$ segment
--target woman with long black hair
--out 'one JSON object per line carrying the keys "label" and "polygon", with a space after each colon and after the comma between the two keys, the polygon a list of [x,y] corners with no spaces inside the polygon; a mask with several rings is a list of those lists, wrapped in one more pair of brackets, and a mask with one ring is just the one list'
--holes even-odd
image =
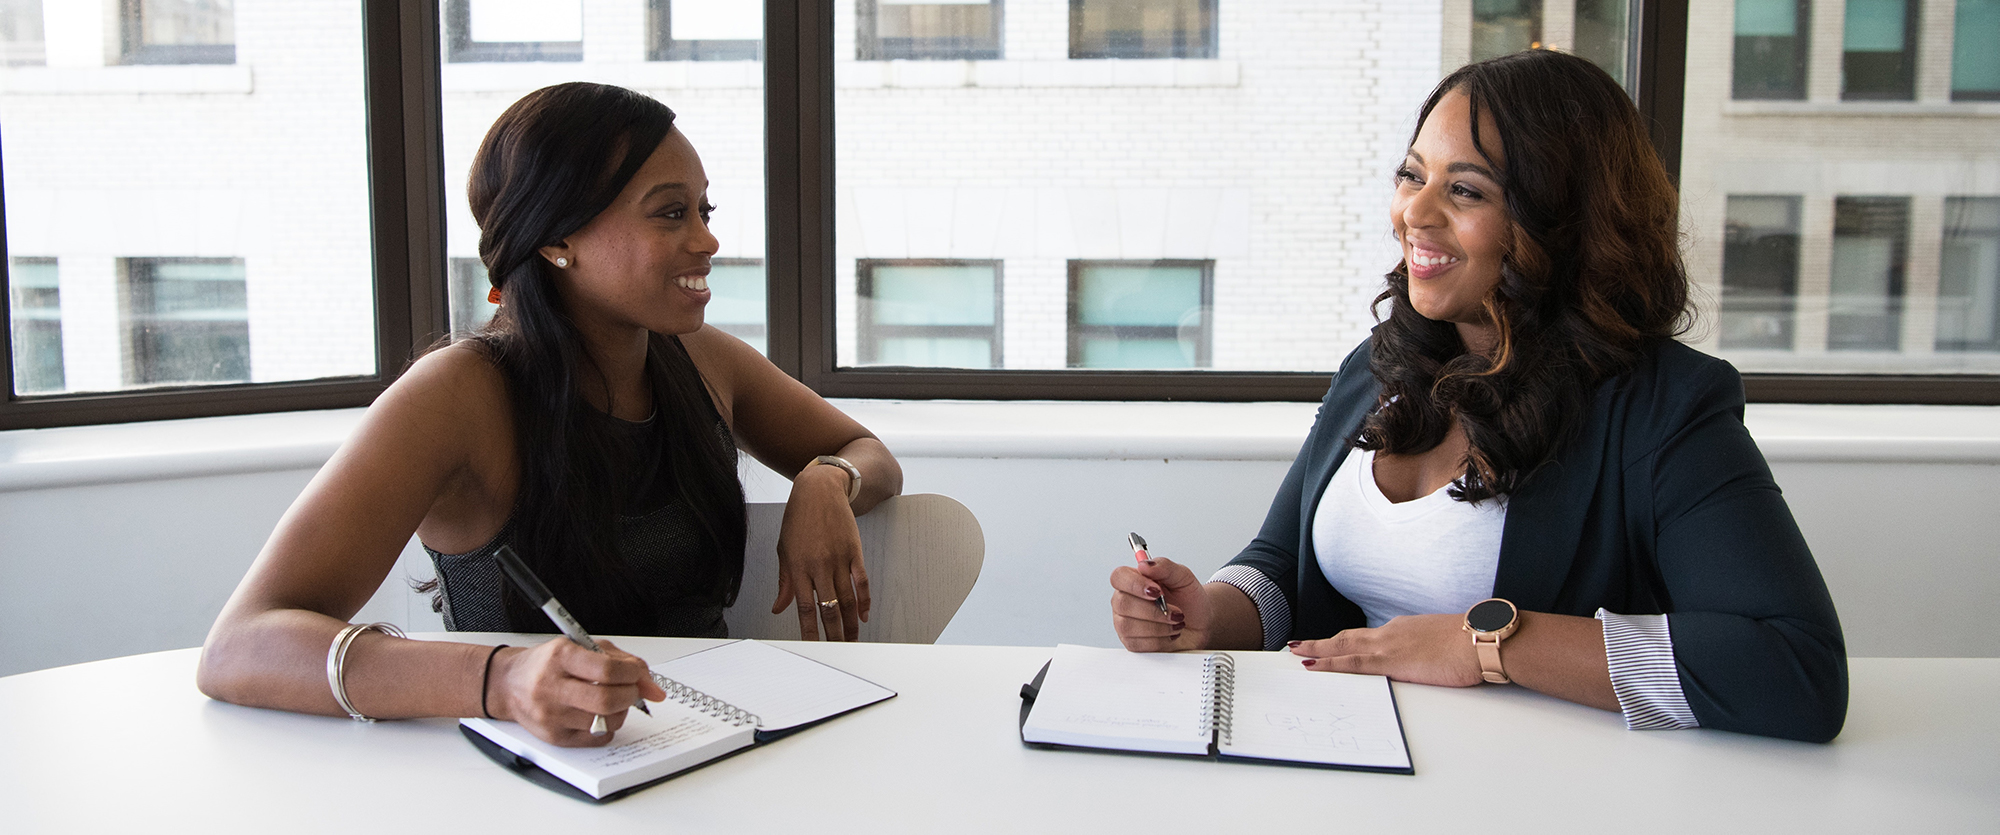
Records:
{"label": "woman with long black hair", "polygon": [[589,729],[600,715],[615,728],[636,696],[662,697],[640,660],[609,646],[599,655],[559,639],[528,649],[403,640],[346,622],[379,586],[414,531],[437,566],[433,598],[453,630],[549,632],[549,619],[509,587],[494,558],[504,546],[514,550],[584,627],[601,634],[721,636],[743,572],[746,509],[735,465],[738,446],[780,473],[795,474],[779,537],[780,591],[771,611],[796,606],[803,638],[852,639],[870,603],[855,517],[901,489],[901,467],[875,437],[738,340],[702,323],[710,260],[716,251],[702,163],[666,106],[636,92],[606,85],[572,83],[536,90],[509,108],[490,129],[471,167],[469,197],[498,311],[490,325],[424,355],[376,400],[357,429],[286,513],[209,634],[197,679],[205,694],[243,704],[354,717],[487,716],[517,721],[557,744],[603,744]]}
{"label": "woman with long black hair", "polygon": [[1389,220],[1403,253],[1376,305],[1389,315],[1337,371],[1313,429],[1254,541],[1207,583],[1166,559],[1112,573],[1115,631],[1132,651],[1289,647],[1307,670],[1363,672],[1434,685],[1512,683],[1623,714],[1629,728],[1708,727],[1815,741],[1832,739],[1844,723],[1847,686],[1843,637],[1822,577],[1742,419],[1743,389],[1735,369],[1673,340],[1688,324],[1688,284],[1678,251],[1675,190],[1650,145],[1642,118],[1612,78],[1583,58],[1536,50],[1469,65],[1444,78],[1426,102],[1395,180]]}

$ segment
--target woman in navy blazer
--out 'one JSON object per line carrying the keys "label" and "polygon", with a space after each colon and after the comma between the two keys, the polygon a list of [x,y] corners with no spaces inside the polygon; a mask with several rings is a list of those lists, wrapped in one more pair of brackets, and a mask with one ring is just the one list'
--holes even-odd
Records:
{"label": "woman in navy blazer", "polygon": [[1335,474],[1357,448],[1372,452],[1372,479],[1391,503],[1445,492],[1458,501],[1504,508],[1490,596],[1509,601],[1519,613],[1494,660],[1505,680],[1578,702],[1623,712],[1630,728],[1705,727],[1813,741],[1831,740],[1844,723],[1847,695],[1844,644],[1834,607],[1803,538],[1743,422],[1743,388],[1736,370],[1671,338],[1687,328],[1687,287],[1677,248],[1674,190],[1648,143],[1642,119],[1612,79],[1581,58],[1538,50],[1471,65],[1447,77],[1428,100],[1397,180],[1390,219],[1405,256],[1388,278],[1389,317],[1344,360],[1257,537],[1205,586],[1186,568],[1161,559],[1113,571],[1113,625],[1133,651],[1289,646],[1307,669],[1375,673],[1406,681],[1465,687],[1493,679],[1459,611],[1393,617],[1371,629],[1365,610],[1329,580],[1316,544],[1315,520]]}

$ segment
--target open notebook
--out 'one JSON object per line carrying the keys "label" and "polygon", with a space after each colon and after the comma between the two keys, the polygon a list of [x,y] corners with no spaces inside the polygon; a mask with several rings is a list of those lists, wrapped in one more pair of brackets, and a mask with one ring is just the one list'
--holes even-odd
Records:
{"label": "open notebook", "polygon": [[1022,741],[1031,744],[1249,760],[1409,774],[1414,773],[1393,695],[1386,677],[1238,665],[1229,653],[1191,654],[1132,653],[1124,650],[1061,645],[1037,682],[1023,688]]}
{"label": "open notebook", "polygon": [[777,739],[817,723],[895,696],[895,692],[824,664],[755,640],[739,640],[653,666],[654,677],[669,694],[666,702],[651,704],[652,716],[632,710],[610,745],[596,748],[563,748],[546,743],[515,723],[479,718],[461,719],[461,729],[476,746],[503,765],[546,787],[596,800],[608,800],[748,748]]}

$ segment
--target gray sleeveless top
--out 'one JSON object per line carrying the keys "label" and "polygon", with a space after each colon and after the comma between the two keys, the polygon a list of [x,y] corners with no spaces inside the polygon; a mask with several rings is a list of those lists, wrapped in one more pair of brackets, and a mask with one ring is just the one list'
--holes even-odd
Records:
{"label": "gray sleeveless top", "polygon": [[[696,583],[707,563],[718,558],[701,534],[691,509],[678,498],[655,466],[638,466],[632,502],[615,518],[613,536],[616,551],[629,568],[637,591],[656,618],[651,628],[627,630],[634,634],[681,637],[728,637],[721,601],[713,588]],[[444,554],[425,546],[436,570],[439,591],[435,600],[448,630],[549,633],[554,626],[536,610],[525,620],[512,617],[504,604],[505,579],[493,555],[514,540],[516,519],[511,517],[493,539],[479,548],[462,554]],[[634,448],[634,462],[659,462],[660,442],[651,420],[638,423],[608,417],[614,434],[622,437]],[[730,437],[726,424],[717,416],[717,430],[727,441]],[[593,608],[564,600],[567,609]]]}

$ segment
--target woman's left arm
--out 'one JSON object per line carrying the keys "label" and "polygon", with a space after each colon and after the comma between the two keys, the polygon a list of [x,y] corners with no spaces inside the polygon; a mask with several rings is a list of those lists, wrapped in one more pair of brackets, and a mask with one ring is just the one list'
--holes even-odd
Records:
{"label": "woman's left arm", "polygon": [[[1309,670],[1381,674],[1399,681],[1447,686],[1473,686],[1483,681],[1471,635],[1463,630],[1463,614],[1434,614],[1396,617],[1378,628],[1348,629],[1326,639],[1291,643],[1291,650]],[[1503,642],[1501,653],[1505,673],[1516,684],[1574,702],[1614,711],[1621,709],[1611,682],[1601,623],[1592,618],[1522,611],[1516,631]]]}
{"label": "woman's left arm", "polygon": [[[780,566],[779,593],[771,612],[795,605],[803,639],[816,640],[822,627],[829,640],[854,640],[870,609],[868,584],[855,517],[902,491],[902,469],[892,454],[866,428],[784,373],[742,341],[708,326],[681,338],[741,447],[764,465],[792,480],[778,543]],[[859,492],[849,501],[850,474],[840,466],[814,464],[821,455],[839,456],[860,472]]]}

